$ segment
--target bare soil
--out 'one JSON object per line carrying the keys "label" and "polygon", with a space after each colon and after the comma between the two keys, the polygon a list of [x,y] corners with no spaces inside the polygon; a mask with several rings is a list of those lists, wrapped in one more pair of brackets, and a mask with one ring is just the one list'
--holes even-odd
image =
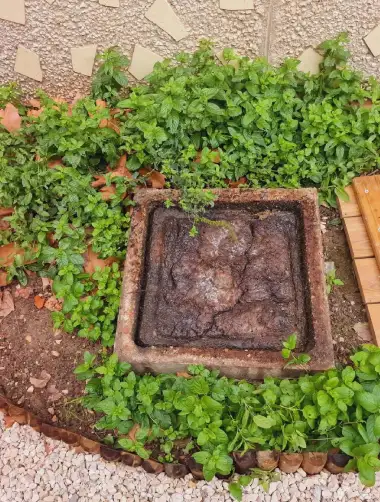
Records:
{"label": "bare soil", "polygon": [[360,292],[352,264],[352,260],[342,224],[340,222],[338,212],[332,209],[321,208],[322,228],[327,229],[323,234],[323,240],[325,260],[334,262],[336,270],[336,277],[340,279],[344,282],[344,286],[340,286],[334,287],[329,297],[330,318],[332,327],[332,332],[334,347],[334,354],[337,362],[345,363],[355,347],[363,343],[371,343],[371,337],[361,339],[354,330],[354,326],[359,323],[367,323],[367,319],[365,309],[362,302]]}
{"label": "bare soil", "polygon": [[[78,431],[90,437],[102,437],[91,428],[96,418],[89,412],[82,409],[75,400],[83,394],[84,386],[83,382],[78,382],[73,374],[73,368],[82,361],[85,349],[95,354],[101,347],[78,337],[54,330],[50,313],[46,308],[38,309],[34,306],[33,296],[42,292],[41,279],[31,278],[29,286],[33,287],[33,292],[28,299],[16,297],[16,284],[10,288],[15,302],[15,311],[11,313],[0,322],[0,392],[17,404],[24,406],[45,421],[52,424]],[[322,209],[322,225],[327,229],[323,235],[325,259],[334,262],[337,270],[337,276],[345,282],[344,286],[335,288],[329,297],[336,361],[344,363],[354,348],[367,340],[360,339],[353,328],[356,323],[366,322],[366,315],[363,307],[342,225],[336,224],[337,212],[333,210]],[[45,388],[31,388],[30,377],[39,378],[42,370],[46,371],[51,377]]]}
{"label": "bare soil", "polygon": [[138,333],[139,342],[145,345],[281,350],[283,341],[292,333],[298,332],[299,351],[305,350],[307,345],[307,292],[304,287],[304,268],[302,262],[302,238],[298,213],[295,209],[283,210],[276,209],[254,212],[246,208],[213,209],[206,214],[210,222],[205,221],[197,224],[199,235],[194,238],[189,235],[192,223],[185,214],[177,209],[156,208],[152,217],[149,249],[147,253],[145,291],[140,315],[141,321]]}
{"label": "bare soil", "polygon": [[[94,415],[81,407],[75,398],[82,395],[84,390],[84,382],[79,382],[73,373],[74,368],[83,361],[83,355],[86,350],[96,354],[100,346],[78,337],[54,329],[50,311],[45,308],[37,309],[34,303],[34,295],[43,294],[41,278],[33,277],[28,285],[33,291],[27,299],[17,296],[16,283],[11,288],[15,309],[0,322],[0,392],[15,403],[30,410],[47,423],[66,426],[91,436],[98,437],[89,427],[94,422]],[[30,377],[40,379],[43,370],[51,377],[43,388],[38,388],[32,385]]]}

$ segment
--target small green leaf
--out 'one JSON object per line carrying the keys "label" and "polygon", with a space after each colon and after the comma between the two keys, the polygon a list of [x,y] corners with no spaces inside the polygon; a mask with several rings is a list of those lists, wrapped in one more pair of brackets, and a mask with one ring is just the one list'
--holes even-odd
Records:
{"label": "small green leaf", "polygon": [[270,417],[266,417],[262,415],[257,415],[253,416],[253,421],[260,427],[266,429],[268,429],[276,425],[276,421],[272,418]]}
{"label": "small green leaf", "polygon": [[238,483],[234,482],[236,483],[230,483],[229,486],[229,491],[231,495],[234,499],[238,501],[242,501],[242,490],[241,486]]}

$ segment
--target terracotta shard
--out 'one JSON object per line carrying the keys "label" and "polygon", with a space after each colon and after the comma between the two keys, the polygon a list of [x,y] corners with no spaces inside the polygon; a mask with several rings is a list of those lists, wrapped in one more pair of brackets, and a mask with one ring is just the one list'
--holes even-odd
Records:
{"label": "terracotta shard", "polygon": [[256,454],[257,464],[258,468],[263,470],[266,471],[270,471],[274,469],[278,466],[280,456],[280,452],[276,451],[257,451]]}
{"label": "terracotta shard", "polygon": [[288,474],[296,472],[301,465],[303,460],[303,456],[302,453],[285,453],[283,452],[280,454],[279,465],[280,470]]}
{"label": "terracotta shard", "polygon": [[164,465],[152,459],[147,459],[142,461],[142,466],[147,473],[154,474],[158,474],[162,472],[164,472]]}
{"label": "terracotta shard", "polygon": [[242,454],[239,452],[234,452],[233,457],[235,465],[235,469],[238,474],[244,474],[248,473],[250,469],[256,467],[257,463],[256,454],[255,450],[249,450]]}
{"label": "terracotta shard", "polygon": [[168,477],[172,478],[176,478],[176,479],[185,477],[188,473],[189,471],[185,464],[180,464],[166,463],[165,466],[165,472]]}
{"label": "terracotta shard", "polygon": [[306,473],[311,475],[316,474],[322,471],[327,461],[327,453],[323,452],[304,452],[303,455],[303,460],[301,466]]}

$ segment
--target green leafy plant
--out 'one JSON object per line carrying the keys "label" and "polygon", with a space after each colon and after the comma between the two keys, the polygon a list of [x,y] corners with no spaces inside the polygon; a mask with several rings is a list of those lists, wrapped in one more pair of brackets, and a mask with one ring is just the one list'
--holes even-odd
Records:
{"label": "green leafy plant", "polygon": [[286,340],[282,342],[283,347],[282,352],[282,357],[287,361],[285,367],[296,365],[304,365],[308,363],[312,358],[307,354],[303,354],[295,355],[294,350],[296,349],[297,341],[297,334],[295,333],[291,335]]}
{"label": "green leafy plant", "polygon": [[18,107],[20,104],[22,92],[19,86],[16,82],[12,82],[6,85],[0,86],[0,108],[4,108],[8,103],[10,103]]}
{"label": "green leafy plant", "polygon": [[271,482],[275,482],[279,481],[281,477],[279,473],[271,471],[264,471],[254,467],[249,475],[244,475],[240,476],[234,481],[229,484],[229,491],[231,495],[235,500],[239,501],[243,501],[243,489],[249,485],[254,479],[258,479],[259,485],[263,488],[265,492],[268,492]]}
{"label": "green leafy plant", "polygon": [[92,84],[92,95],[94,99],[101,99],[112,105],[116,103],[120,98],[120,91],[128,85],[128,79],[123,69],[129,65],[129,60],[126,56],[122,55],[118,47],[112,47],[97,56],[97,60],[100,60],[100,65],[95,74]]}
{"label": "green leafy plant", "polygon": [[335,286],[343,286],[344,282],[340,279],[336,277],[336,270],[335,269],[328,271],[325,276],[326,278],[326,286],[327,294],[330,294]]}
{"label": "green leafy plant", "polygon": [[[179,439],[190,439],[189,448],[196,462],[202,464],[205,478],[210,479],[217,474],[225,476],[233,472],[232,452],[253,449],[288,451],[326,451],[334,445],[353,457],[348,467],[358,469],[363,483],[369,486],[374,483],[374,474],[380,467],[377,457],[379,453],[380,423],[380,348],[370,345],[366,345],[351,357],[355,367],[348,366],[290,380],[286,379],[265,378],[263,382],[254,384],[224,377],[201,366],[188,366],[188,377],[171,374],[137,375],[127,363],[119,363],[114,354],[99,366],[93,357],[86,353],[85,362],[75,370],[79,378],[87,380],[86,395],[82,401],[84,406],[102,414],[95,427],[112,433],[119,442],[119,446],[146,456],[148,449],[162,459],[171,452],[175,441]],[[254,476],[260,476],[265,488],[273,477],[254,470],[252,475],[235,482],[231,490],[238,498],[240,488]],[[132,440],[122,441],[132,428],[136,426],[141,433]]]}

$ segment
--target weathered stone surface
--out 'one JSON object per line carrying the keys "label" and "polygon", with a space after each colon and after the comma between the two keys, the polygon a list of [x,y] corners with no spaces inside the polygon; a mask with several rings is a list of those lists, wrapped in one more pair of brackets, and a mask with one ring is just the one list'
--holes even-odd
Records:
{"label": "weathered stone surface", "polygon": [[281,350],[283,341],[291,333],[298,332],[298,350],[304,350],[306,346],[305,297],[302,274],[302,259],[300,253],[297,216],[290,210],[272,210],[268,208],[254,212],[248,208],[228,209],[215,209],[204,214],[209,220],[219,222],[223,226],[217,226],[207,222],[198,224],[199,235],[194,238],[189,235],[192,224],[187,215],[177,209],[157,208],[153,213],[151,227],[151,244],[146,264],[146,283],[141,323],[138,338],[143,345],[209,347],[246,349]]}
{"label": "weathered stone surface", "polygon": [[[215,209],[216,219],[223,220],[225,205],[230,209],[236,204],[245,211],[252,211],[252,225],[239,223],[239,218],[232,218],[233,224],[223,221],[219,235],[213,233],[215,225],[201,225],[201,238],[190,239],[187,229],[177,225],[177,212],[162,211],[162,224],[167,227],[156,242],[148,224],[166,199],[178,200],[179,192],[167,190],[140,190],[136,197],[137,204],[134,211],[125,269],[123,292],[116,341],[116,350],[120,359],[130,361],[137,371],[170,372],[185,371],[187,364],[199,364],[218,369],[228,376],[242,378],[257,378],[270,375],[296,375],[300,368],[291,367],[284,370],[284,362],[280,352],[281,340],[287,337],[296,325],[300,334],[300,348],[311,355],[309,370],[331,368],[333,357],[325,283],[317,198],[314,190],[231,190],[215,190],[218,200]],[[266,226],[271,220],[270,204],[275,204],[276,211],[296,207],[302,222],[302,237],[298,245],[302,247],[303,271],[302,282],[310,288],[301,296],[287,274],[292,247],[287,239],[292,227],[292,214],[284,216],[283,220],[269,232]],[[305,330],[298,329],[303,324],[294,321],[301,312],[287,308],[294,295],[308,302]],[[260,324],[268,326],[270,321],[277,330],[275,337],[266,331],[267,350],[259,341],[265,330],[260,331]],[[151,283],[144,274],[144,264],[157,269],[153,275],[161,278]],[[150,309],[155,303],[157,316],[144,318],[146,304]],[[168,307],[161,311],[157,302],[164,290]],[[167,283],[173,286],[175,294],[167,289],[162,263],[168,265]],[[266,311],[260,311],[260,302],[267,303],[267,310],[273,310],[271,319]],[[166,249],[173,251],[174,255],[164,258]],[[187,252],[192,246],[196,248],[196,255]],[[232,338],[227,343],[223,337],[226,333]],[[256,239],[255,246],[251,246],[254,234]],[[269,212],[256,217],[264,209]],[[211,268],[203,267],[206,263],[212,264]],[[199,318],[191,317],[194,310]],[[255,339],[254,328],[259,332]],[[236,241],[228,234],[235,234]],[[185,330],[186,338],[180,338]],[[166,222],[165,213],[170,216]],[[141,281],[146,281],[142,289]]]}

